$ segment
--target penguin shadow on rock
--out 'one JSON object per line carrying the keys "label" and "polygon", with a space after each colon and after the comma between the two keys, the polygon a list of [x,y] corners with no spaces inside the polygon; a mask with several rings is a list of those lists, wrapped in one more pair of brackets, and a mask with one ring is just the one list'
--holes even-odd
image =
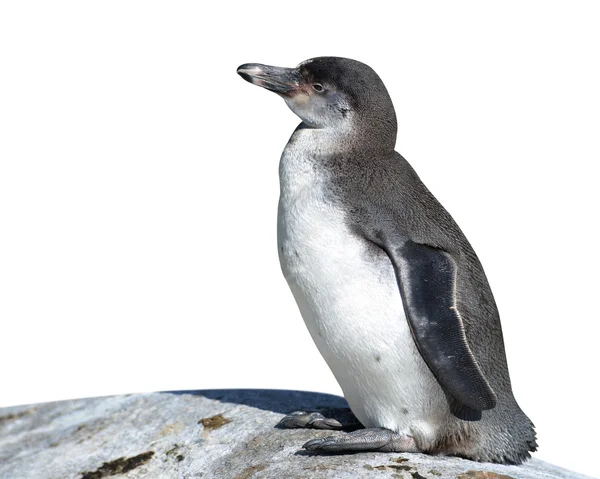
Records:
{"label": "penguin shadow on rock", "polygon": [[[320,56],[303,62],[291,69],[252,63],[241,65],[236,72],[246,81],[278,94],[301,121],[286,145],[279,163],[280,189],[277,232],[281,268],[313,340],[335,376],[354,415],[365,428],[308,441],[303,448],[314,453],[342,453],[366,451],[412,452],[461,456],[472,460],[520,465],[537,448],[534,426],[518,405],[512,392],[498,311],[481,263],[462,231],[395,148],[397,126],[395,110],[383,82],[370,67],[353,59]],[[342,429],[340,421],[316,412],[296,411],[283,418],[278,426],[293,428]]]}
{"label": "penguin shadow on rock", "polygon": [[[223,402],[243,405],[280,414],[286,414],[300,409],[311,411],[307,415],[329,421],[334,430],[340,428],[345,431],[353,431],[363,427],[353,414],[344,398],[329,394],[305,391],[266,389],[210,389],[212,390],[180,391],[168,391],[164,393],[173,394],[192,394]],[[287,415],[276,427],[281,428],[289,428],[286,424]],[[311,427],[317,427],[314,423]]]}

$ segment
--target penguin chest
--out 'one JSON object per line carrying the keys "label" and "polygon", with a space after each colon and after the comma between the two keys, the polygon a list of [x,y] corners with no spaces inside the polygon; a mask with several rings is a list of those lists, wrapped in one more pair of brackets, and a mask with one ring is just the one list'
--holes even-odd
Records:
{"label": "penguin chest", "polygon": [[278,247],[282,271],[294,296],[307,327],[314,341],[345,391],[355,378],[383,368],[384,356],[402,363],[401,350],[413,349],[413,341],[404,316],[402,301],[397,287],[393,268],[383,251],[379,252],[354,235],[345,225],[343,212],[325,200],[316,187],[313,191],[307,190],[292,198],[282,193],[279,204],[278,225]]}
{"label": "penguin chest", "polygon": [[393,266],[384,251],[372,245],[352,232],[346,223],[344,210],[330,195],[325,175],[320,175],[313,169],[296,169],[295,174],[289,173],[283,163],[281,173],[281,192],[278,216],[278,245],[281,267],[312,338],[337,379],[355,415],[366,427],[385,427],[395,430],[409,430],[428,414],[424,405],[430,405],[432,394],[439,393],[439,386],[417,350],[406,320]]}

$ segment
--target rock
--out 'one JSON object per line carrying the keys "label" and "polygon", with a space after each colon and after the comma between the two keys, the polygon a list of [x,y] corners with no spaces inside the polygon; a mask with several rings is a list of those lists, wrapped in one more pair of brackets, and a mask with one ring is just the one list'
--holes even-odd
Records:
{"label": "rock", "polygon": [[350,455],[324,456],[313,455],[301,449],[302,444],[312,438],[332,435],[331,431],[301,430],[282,430],[274,427],[284,414],[296,410],[314,410],[335,418],[346,424],[353,418],[343,398],[318,393],[272,390],[208,390],[154,393],[84,399],[0,409],[0,479],[99,479],[112,477],[176,479],[199,478],[250,479],[287,478],[349,478],[454,479],[585,479],[579,475],[537,460],[532,460],[521,466],[506,466],[468,461],[459,458],[430,456],[418,454],[365,453]]}

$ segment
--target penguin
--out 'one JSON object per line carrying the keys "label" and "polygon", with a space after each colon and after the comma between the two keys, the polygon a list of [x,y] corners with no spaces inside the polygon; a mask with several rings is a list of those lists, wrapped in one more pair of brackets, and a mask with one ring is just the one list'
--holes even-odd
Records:
{"label": "penguin", "polygon": [[[279,164],[280,188],[277,235],[280,266],[314,342],[336,378],[351,409],[364,428],[306,442],[303,448],[314,453],[346,453],[366,451],[411,452],[457,456],[477,461],[520,465],[537,447],[534,426],[518,405],[512,392],[498,310],[481,263],[458,225],[422,182],[413,168],[395,149],[397,122],[393,103],[380,77],[368,65],[344,57],[318,57],[301,62],[295,69],[252,63],[241,65],[236,72],[249,82],[278,94],[301,121],[283,151]],[[299,411],[282,418],[282,427],[310,427],[320,429],[341,429],[341,423],[318,414]]]}

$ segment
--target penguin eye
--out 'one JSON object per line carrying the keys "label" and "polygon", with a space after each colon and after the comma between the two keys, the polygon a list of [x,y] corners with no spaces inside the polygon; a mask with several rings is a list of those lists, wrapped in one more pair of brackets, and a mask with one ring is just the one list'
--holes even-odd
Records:
{"label": "penguin eye", "polygon": [[312,85],[314,90],[318,92],[320,92],[324,91],[324,87],[320,84],[316,83]]}

